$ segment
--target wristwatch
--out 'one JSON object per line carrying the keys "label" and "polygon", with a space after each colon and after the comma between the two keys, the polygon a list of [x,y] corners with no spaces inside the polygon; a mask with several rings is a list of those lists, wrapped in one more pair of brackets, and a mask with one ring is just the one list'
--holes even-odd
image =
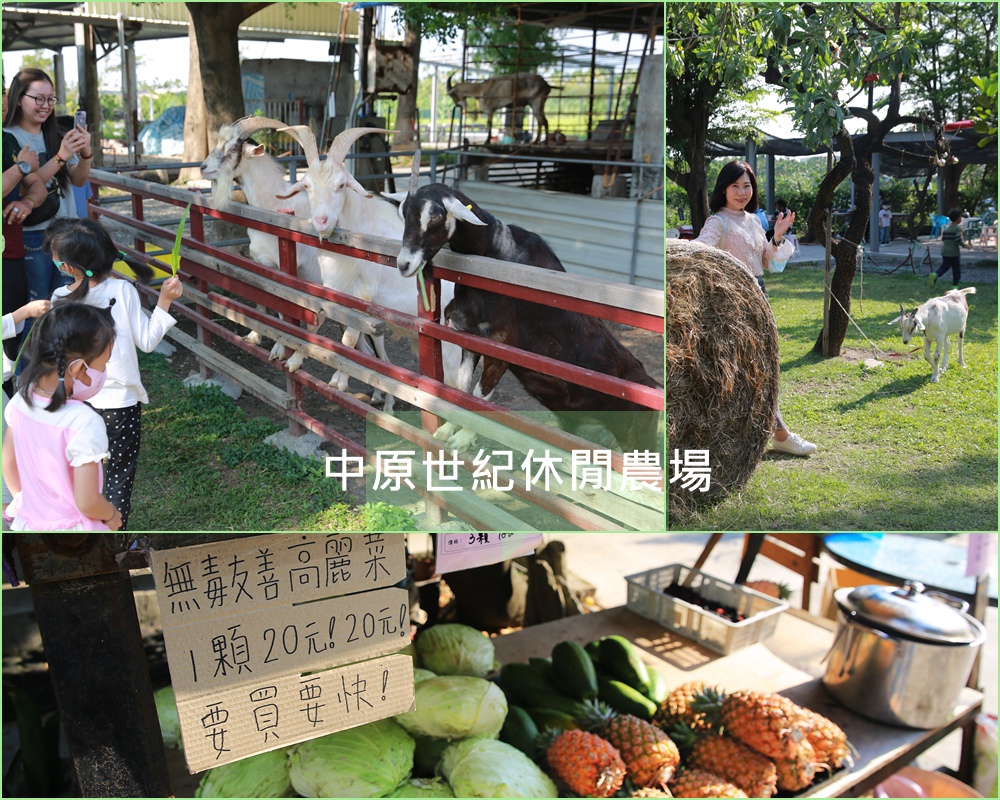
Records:
{"label": "wristwatch", "polygon": [[22,161],[18,161],[17,166],[22,174],[23,175],[29,175],[32,171],[32,167],[28,162]]}

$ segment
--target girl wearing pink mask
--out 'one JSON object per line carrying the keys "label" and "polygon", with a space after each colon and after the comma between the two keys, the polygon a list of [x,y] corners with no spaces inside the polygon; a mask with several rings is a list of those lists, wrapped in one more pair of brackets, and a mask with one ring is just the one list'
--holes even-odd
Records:
{"label": "girl wearing pink mask", "polygon": [[[78,301],[102,309],[108,309],[116,330],[116,346],[107,367],[107,379],[103,388],[87,401],[103,417],[106,424],[110,453],[105,472],[105,496],[122,512],[121,530],[127,529],[141,437],[141,405],[150,399],[141,381],[136,348],[150,353],[176,321],[168,312],[171,302],[182,295],[182,284],[177,277],[168,278],[161,287],[157,305],[150,317],[144,316],[139,293],[131,282],[113,277],[113,264],[121,255],[107,231],[98,223],[88,219],[61,218],[53,221],[46,233],[45,252],[50,253],[57,268],[72,278],[73,284],[57,289],[52,295],[52,302]],[[145,265],[130,260],[129,264],[142,281],[147,281],[153,272]]]}
{"label": "girl wearing pink mask", "polygon": [[20,389],[4,411],[8,427],[2,446],[2,473],[14,498],[4,513],[11,521],[12,531],[84,530],[88,531],[119,530],[122,522],[120,511],[102,495],[102,460],[108,456],[108,438],[103,418],[84,402],[101,391],[115,344],[115,329],[109,315],[83,303],[65,303],[37,318],[25,354],[28,364],[20,377]]}

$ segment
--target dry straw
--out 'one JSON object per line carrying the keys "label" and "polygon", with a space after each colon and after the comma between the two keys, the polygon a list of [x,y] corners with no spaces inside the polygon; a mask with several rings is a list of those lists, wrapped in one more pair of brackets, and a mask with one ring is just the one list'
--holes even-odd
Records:
{"label": "dry straw", "polygon": [[761,459],[772,431],[778,403],[779,359],[777,331],[769,305],[746,266],[723,251],[694,242],[666,240],[666,302],[665,387],[669,428],[668,453],[671,458],[676,450],[709,450],[712,486],[707,493],[686,491],[679,480],[670,485],[669,501],[672,520],[680,520],[697,505],[712,502],[744,487]]}

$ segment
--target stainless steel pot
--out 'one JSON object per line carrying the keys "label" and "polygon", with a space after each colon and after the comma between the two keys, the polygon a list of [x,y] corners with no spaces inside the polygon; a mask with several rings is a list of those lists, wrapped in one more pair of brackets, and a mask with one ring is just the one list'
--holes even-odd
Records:
{"label": "stainless steel pot", "polygon": [[909,582],[901,589],[884,586],[869,586],[839,589],[834,595],[839,607],[839,629],[830,653],[823,683],[830,694],[848,708],[861,715],[886,724],[925,729],[941,726],[951,719],[958,696],[968,679],[976,655],[987,634],[983,625],[966,613],[967,603],[937,592],[925,592],[922,584]]}

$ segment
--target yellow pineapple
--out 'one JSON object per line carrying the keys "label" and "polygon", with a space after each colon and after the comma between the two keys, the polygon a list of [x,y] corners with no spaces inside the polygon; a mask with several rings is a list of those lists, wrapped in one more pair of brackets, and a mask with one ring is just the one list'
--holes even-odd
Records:
{"label": "yellow pineapple", "polygon": [[797,792],[810,786],[815,779],[817,768],[816,753],[807,740],[799,743],[794,756],[786,758],[776,759],[775,764],[777,775],[777,785],[780,790],[788,792]]}
{"label": "yellow pineapple", "polygon": [[692,711],[691,704],[695,697],[707,687],[703,681],[691,681],[683,684],[674,689],[660,706],[652,722],[662,728],[667,729],[678,723],[686,724],[697,730],[707,730],[709,726],[704,715]]}
{"label": "yellow pineapple", "polygon": [[727,694],[708,687],[694,699],[692,706],[695,711],[705,713],[712,724],[723,728],[724,732],[736,738],[753,749],[774,760],[795,757],[798,745],[805,740],[813,726],[812,722],[799,715],[793,713],[787,704],[787,700],[779,695],[747,691],[739,691]]}
{"label": "yellow pineapple", "polygon": [[748,795],[739,788],[718,775],[696,769],[684,768],[677,773],[670,787],[673,797],[684,798],[744,798]]}
{"label": "yellow pineapple", "polygon": [[628,776],[637,787],[649,787],[664,788],[680,762],[680,755],[676,745],[667,733],[650,723],[632,715],[616,713],[603,703],[587,701],[587,713],[579,720],[584,727],[606,739],[617,748],[626,766]]}
{"label": "yellow pineapple", "polygon": [[771,798],[775,792],[777,781],[775,764],[765,756],[755,751],[739,741],[728,736],[710,735],[699,738],[694,744],[683,762],[688,766],[718,775],[746,792],[750,797],[761,798]]}
{"label": "yellow pineapple", "polygon": [[815,758],[817,762],[825,765],[832,769],[838,769],[846,762],[852,762],[848,740],[843,730],[829,719],[809,709],[797,706],[798,712],[807,720],[812,723],[812,729],[807,736],[808,741],[815,751]]}
{"label": "yellow pineapple", "polygon": [[551,769],[558,778],[576,794],[583,797],[611,797],[622,787],[626,773],[626,768],[617,749],[607,741],[594,734],[579,729],[560,732],[546,750],[546,758]]}

